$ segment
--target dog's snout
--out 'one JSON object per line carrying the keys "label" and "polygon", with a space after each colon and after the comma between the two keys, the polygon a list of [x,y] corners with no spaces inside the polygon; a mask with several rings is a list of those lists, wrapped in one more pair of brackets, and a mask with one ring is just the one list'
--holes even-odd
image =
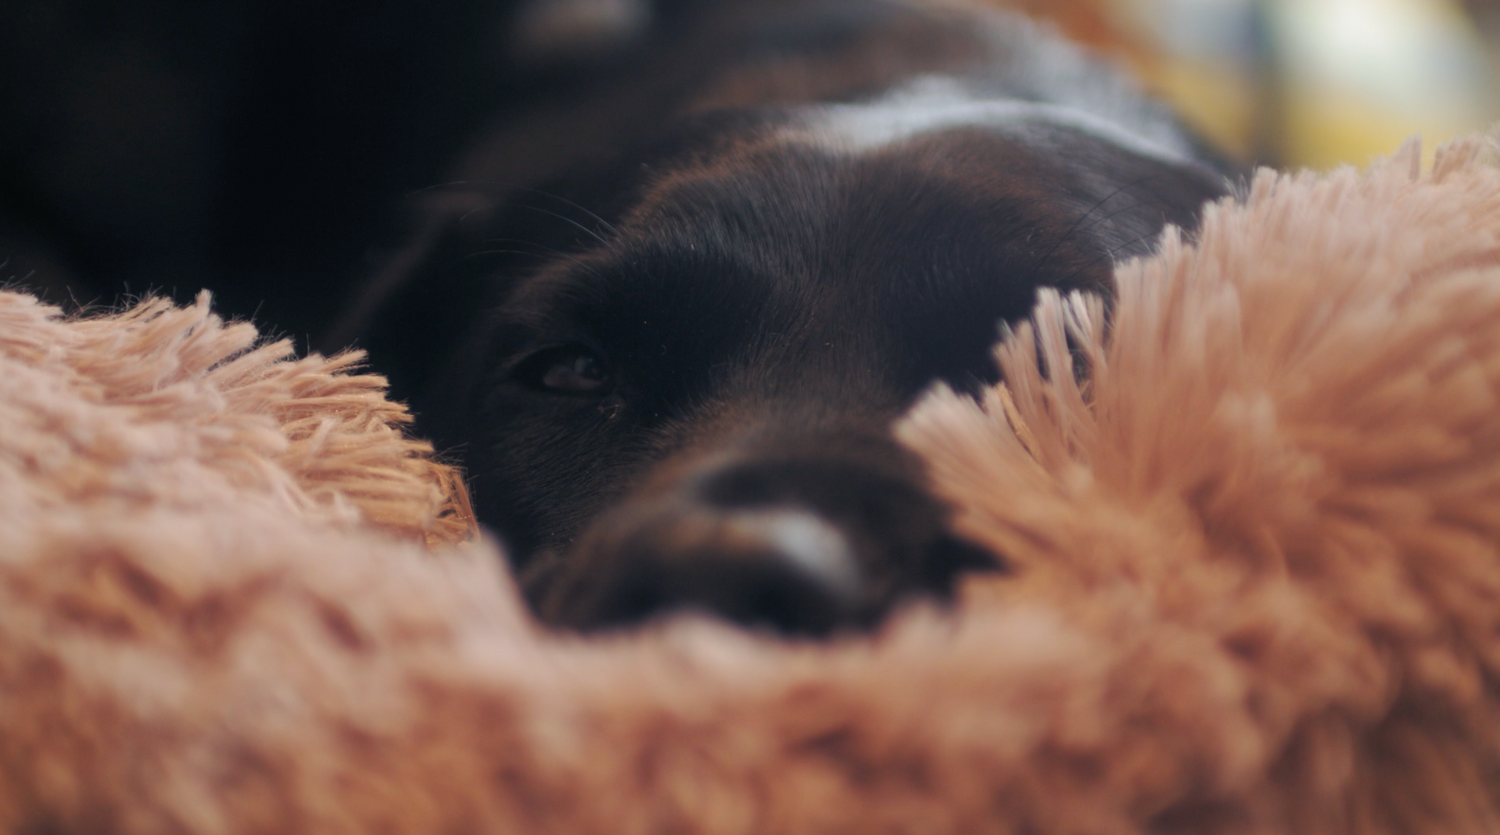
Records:
{"label": "dog's snout", "polygon": [[583,545],[594,571],[587,577],[571,575],[548,587],[539,607],[546,619],[571,628],[594,629],[636,623],[665,612],[696,609],[749,627],[768,628],[788,635],[823,635],[864,617],[865,579],[850,539],[831,523],[801,508],[723,509],[700,505],[677,505],[643,518],[606,525]]}
{"label": "dog's snout", "polygon": [[523,583],[542,618],[556,625],[585,630],[631,625],[667,613],[694,609],[741,624],[793,635],[819,635],[874,625],[903,595],[927,593],[941,597],[949,593],[960,571],[996,565],[993,559],[947,534],[945,508],[925,489],[917,463],[889,439],[867,436],[855,452],[847,432],[842,447],[836,437],[815,443],[759,446],[732,459],[715,458],[685,469],[628,500],[590,526],[572,547],[537,566]]}

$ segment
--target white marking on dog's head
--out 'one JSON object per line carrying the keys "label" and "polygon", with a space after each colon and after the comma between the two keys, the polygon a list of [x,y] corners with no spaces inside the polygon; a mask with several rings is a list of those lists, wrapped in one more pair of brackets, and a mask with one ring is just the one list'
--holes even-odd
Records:
{"label": "white marking on dog's head", "polygon": [[1190,164],[1195,160],[1187,142],[1169,126],[1143,122],[1128,127],[1094,113],[1066,105],[1009,98],[988,98],[975,94],[966,83],[950,77],[927,76],[866,103],[826,105],[807,108],[791,130],[793,137],[831,150],[849,153],[869,153],[928,134],[968,126],[1007,132],[1038,126],[1058,128],[1087,135],[1131,153],[1170,164]]}

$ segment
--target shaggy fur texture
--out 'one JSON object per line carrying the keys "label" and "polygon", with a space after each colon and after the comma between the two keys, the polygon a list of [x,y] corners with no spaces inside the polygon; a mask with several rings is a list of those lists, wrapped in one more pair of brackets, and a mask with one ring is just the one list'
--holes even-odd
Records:
{"label": "shaggy fur texture", "polygon": [[[543,635],[529,623],[494,550],[482,541],[427,554],[420,543],[458,543],[469,524],[452,476],[394,428],[405,414],[379,399],[376,378],[344,376],[351,359],[290,361],[283,345],[249,351],[250,329],[154,302],[118,317],[64,322],[19,295],[0,298],[0,831],[42,833],[440,832],[591,833],[1491,833],[1500,830],[1500,240],[1500,176],[1477,139],[1448,148],[1425,177],[1414,146],[1365,174],[1258,176],[1244,202],[1213,207],[1195,245],[1169,235],[1161,256],[1119,270],[1120,302],[1107,333],[1097,303],[1051,297],[1000,352],[1009,382],[981,407],[938,391],[900,427],[960,509],[962,532],[1007,554],[1016,575],[971,580],[955,613],[910,609],[873,638],[791,646],[685,617],[632,636],[582,640]],[[1088,368],[1076,383],[1066,333]]]}

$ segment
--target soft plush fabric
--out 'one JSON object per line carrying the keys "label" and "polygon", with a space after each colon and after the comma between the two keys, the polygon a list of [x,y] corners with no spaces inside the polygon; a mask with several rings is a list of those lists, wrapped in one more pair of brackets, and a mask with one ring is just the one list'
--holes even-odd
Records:
{"label": "soft plush fabric", "polygon": [[1447,149],[1427,176],[1414,145],[1366,174],[1258,175],[1241,202],[1211,207],[1195,244],[1169,234],[1158,257],[1120,268],[1118,305],[1107,325],[1098,302],[1050,296],[999,351],[1009,385],[978,404],[936,391],[898,427],[959,509],[960,531],[1006,555],[1014,572],[970,580],[953,610],[913,605],[871,637],[791,645],[690,617],[603,639],[548,635],[530,623],[493,546],[474,537],[456,476],[399,431],[406,413],[381,399],[379,378],[349,375],[353,358],[292,360],[284,344],[253,349],[249,326],[221,324],[207,309],[148,302],[125,314],[66,321],[19,294],[0,295],[0,831],[26,833],[891,833],[1391,833],[1500,832],[1500,258],[1500,175],[1476,139]]}

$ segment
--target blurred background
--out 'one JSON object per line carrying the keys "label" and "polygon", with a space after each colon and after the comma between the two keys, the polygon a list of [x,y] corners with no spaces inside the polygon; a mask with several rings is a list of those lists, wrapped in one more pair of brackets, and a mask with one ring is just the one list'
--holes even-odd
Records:
{"label": "blurred background", "polygon": [[[56,302],[115,302],[121,288],[188,298],[202,286],[217,288],[220,309],[301,337],[309,335],[409,234],[403,199],[443,180],[467,138],[502,114],[547,101],[593,61],[670,14],[707,0],[255,0],[6,0],[0,6],[0,281],[38,288]],[[984,2],[1022,7],[1135,71],[1207,138],[1241,161],[1287,167],[1363,164],[1419,132],[1432,145],[1500,120],[1500,0],[916,0],[934,3]]]}
{"label": "blurred background", "polygon": [[1435,144],[1488,126],[1500,116],[1500,0],[1033,0],[1020,3],[1035,14],[1052,18],[1073,35],[1133,66],[1153,90],[1171,101],[1195,127],[1237,157],[1284,167],[1326,168],[1343,163],[1363,165],[1375,156],[1389,154],[1407,136],[1422,134],[1429,159]]}

